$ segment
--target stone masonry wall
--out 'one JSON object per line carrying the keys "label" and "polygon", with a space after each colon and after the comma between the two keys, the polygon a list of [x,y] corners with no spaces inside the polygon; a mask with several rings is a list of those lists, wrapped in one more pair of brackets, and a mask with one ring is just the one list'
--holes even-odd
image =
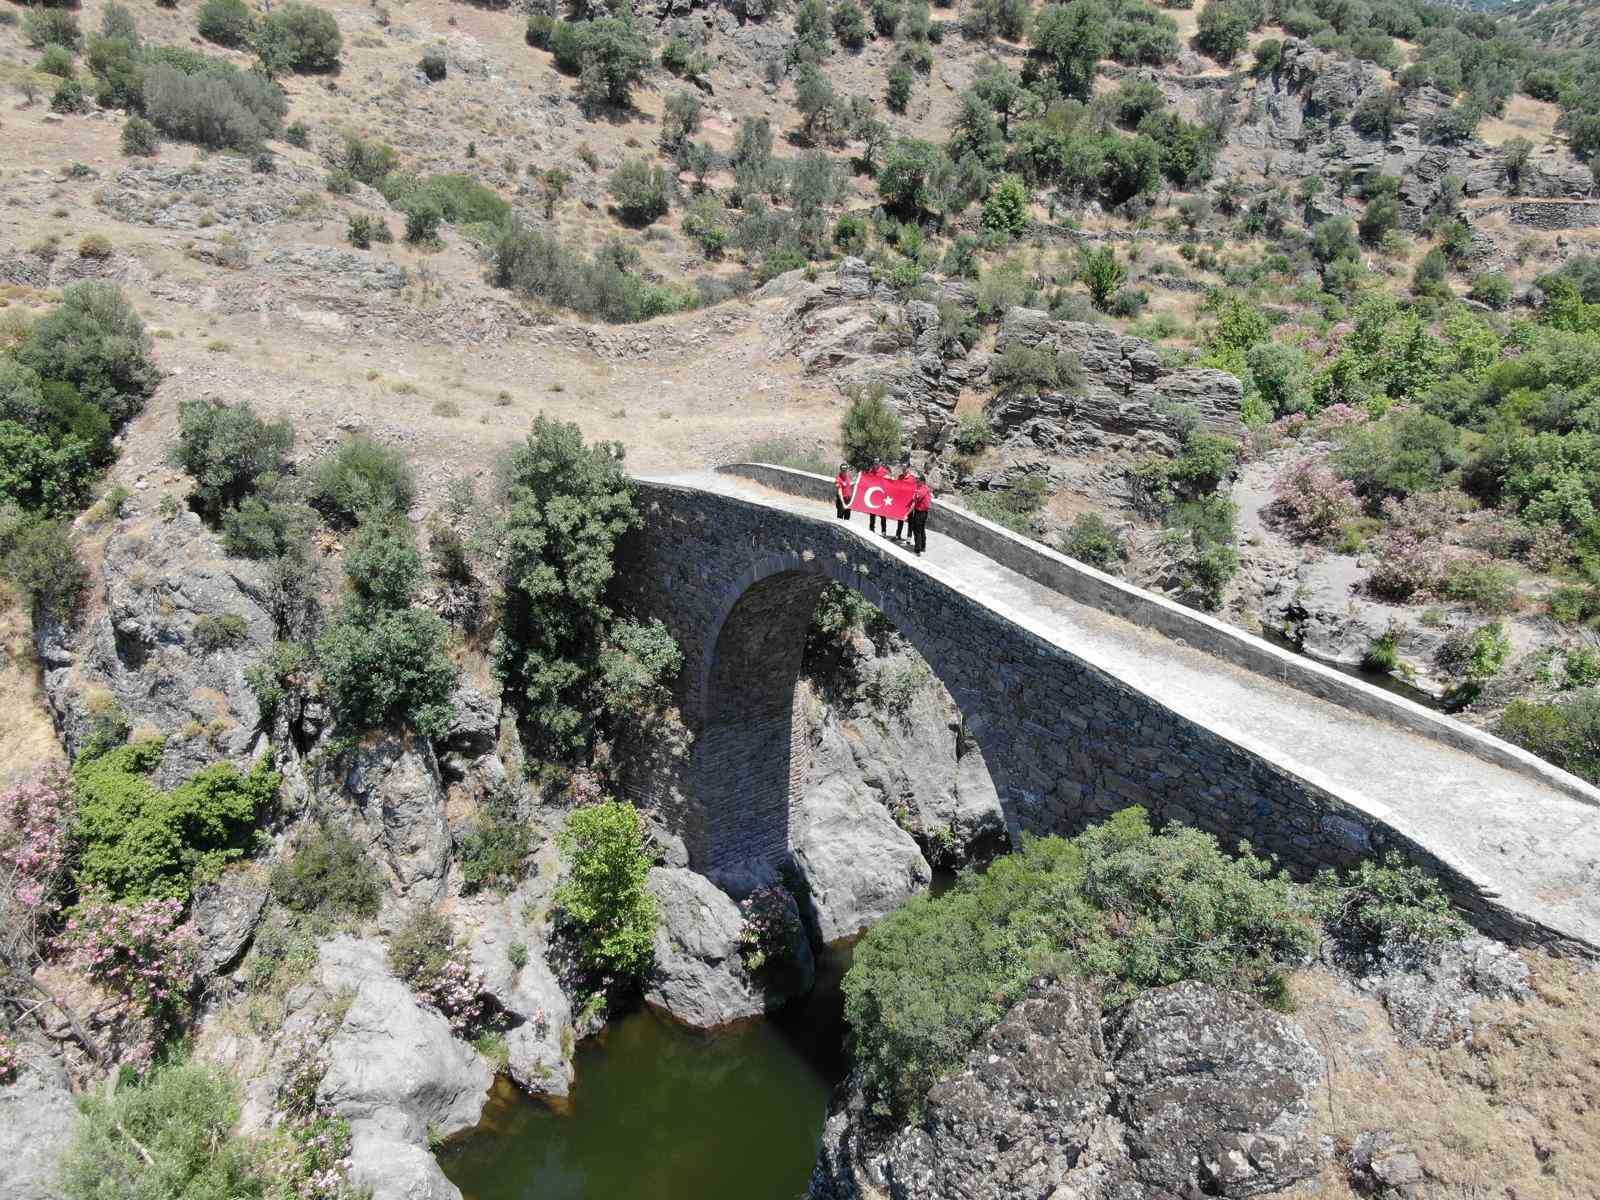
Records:
{"label": "stone masonry wall", "polygon": [[797,680],[804,629],[816,597],[829,578],[846,584],[880,607],[937,673],[962,711],[988,763],[1012,833],[1073,833],[1121,807],[1141,803],[1157,822],[1176,820],[1273,852],[1301,874],[1397,848],[1435,871],[1485,930],[1515,940],[1550,941],[1547,931],[1474,890],[1471,883],[1381,822],[1171,711],[967,597],[824,522],[682,486],[640,483],[644,529],[627,540],[622,574],[630,607],[662,618],[686,654],[678,702],[697,739],[681,796],[662,801],[662,811],[677,812],[693,866],[714,873],[753,859],[779,860],[787,848],[787,805],[795,764],[792,723],[782,710]]}

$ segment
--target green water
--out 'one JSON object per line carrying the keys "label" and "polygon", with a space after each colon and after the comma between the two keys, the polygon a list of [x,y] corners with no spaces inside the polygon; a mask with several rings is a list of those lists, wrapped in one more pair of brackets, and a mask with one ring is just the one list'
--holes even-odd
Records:
{"label": "green water", "polygon": [[831,1090],[844,1073],[842,1002],[837,985],[848,963],[848,951],[833,951],[819,965],[818,985],[811,996],[776,1015],[711,1034],[696,1033],[645,1010],[614,1021],[601,1037],[578,1047],[574,1091],[564,1112],[527,1099],[508,1086],[498,1084],[478,1131],[440,1155],[444,1171],[469,1200],[791,1200],[805,1194]]}

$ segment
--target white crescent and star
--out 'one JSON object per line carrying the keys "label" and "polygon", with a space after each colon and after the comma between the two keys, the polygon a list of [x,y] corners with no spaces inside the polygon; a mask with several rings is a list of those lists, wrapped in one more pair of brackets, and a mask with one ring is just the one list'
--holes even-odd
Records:
{"label": "white crescent and star", "polygon": [[885,493],[883,487],[873,486],[868,488],[863,497],[863,502],[870,508],[879,508],[885,506],[881,504],[873,501],[872,496],[876,493],[883,496]]}

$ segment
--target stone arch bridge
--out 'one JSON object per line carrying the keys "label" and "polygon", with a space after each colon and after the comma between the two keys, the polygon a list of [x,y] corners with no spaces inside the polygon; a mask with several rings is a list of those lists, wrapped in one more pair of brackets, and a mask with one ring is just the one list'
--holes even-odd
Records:
{"label": "stone arch bridge", "polygon": [[818,596],[831,579],[850,586],[881,608],[946,685],[990,768],[1011,832],[1072,832],[1123,806],[1142,803],[1157,821],[1178,820],[1273,852],[1302,873],[1398,848],[1436,872],[1486,932],[1588,954],[1600,944],[1600,792],[1514,746],[1091,569],[958,509],[936,506],[923,559],[832,515],[830,479],[775,467],[743,465],[687,476],[638,480],[645,526],[626,543],[624,573],[632,608],[663,619],[686,654],[677,701],[695,741],[677,773],[653,772],[653,793],[634,797],[659,808],[684,839],[693,866],[714,875],[787,854],[790,800],[806,765],[807,744],[793,705],[805,632]]}

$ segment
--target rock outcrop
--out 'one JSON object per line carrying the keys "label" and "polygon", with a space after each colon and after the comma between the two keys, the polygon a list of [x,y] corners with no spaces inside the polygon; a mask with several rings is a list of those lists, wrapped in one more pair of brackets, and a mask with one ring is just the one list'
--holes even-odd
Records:
{"label": "rock outcrop", "polygon": [[86,627],[76,634],[48,624],[38,636],[46,693],[70,753],[75,753],[100,721],[125,721],[134,733],[167,735],[169,745],[156,781],[169,787],[205,765],[224,759],[244,765],[260,747],[259,708],[243,672],[270,648],[276,629],[266,606],[266,584],[256,564],[224,556],[217,540],[192,512],[183,512],[169,520],[151,518],[125,524],[108,538],[103,554],[101,596]]}
{"label": "rock outcrop", "polygon": [[808,780],[801,799],[792,806],[790,817],[791,855],[809,890],[804,902],[807,919],[821,942],[829,943],[858,934],[930,884],[933,873],[917,844],[858,780],[851,755],[837,727],[824,727],[817,762],[820,775]]}
{"label": "rock outcrop", "polygon": [[224,872],[216,881],[201,886],[194,893],[192,908],[193,919],[201,939],[201,971],[207,975],[218,974],[229,968],[244,952],[260,923],[269,893],[265,872],[254,865],[244,865]]}
{"label": "rock outcrop", "polygon": [[1310,1176],[1317,1168],[1315,1148],[1304,1132],[1310,1117],[1309,1096],[1322,1077],[1323,1059],[1297,1027],[1246,998],[1193,981],[1144,993],[1103,1020],[1099,998],[1086,984],[1067,982],[1042,985],[1014,1007],[967,1058],[964,1066],[934,1085],[919,1119],[898,1131],[875,1130],[863,1117],[859,1092],[835,1109],[828,1121],[810,1193],[812,1200],[1048,1200],[1163,1200],[1178,1196],[1248,1197],[1279,1190]]}
{"label": "rock outcrop", "polygon": [[816,975],[809,945],[802,937],[797,944],[798,961],[768,975],[757,976],[746,967],[738,939],[745,921],[739,906],[710,880],[686,869],[652,868],[648,884],[661,909],[655,940],[655,965],[645,991],[645,1002],[696,1028],[711,1028],[763,1013],[788,998],[809,991]]}
{"label": "rock outcrop", "polygon": [[318,1090],[318,1101],[351,1122],[352,1142],[350,1177],[357,1185],[372,1188],[373,1200],[459,1200],[459,1191],[446,1180],[426,1146],[430,1132],[444,1137],[477,1124],[494,1074],[487,1063],[469,1047],[453,1037],[446,1018],[422,1006],[406,986],[388,968],[382,943],[343,935],[321,945],[320,982],[329,993],[353,992],[348,1012],[326,1046],[328,1066]]}
{"label": "rock outcrop", "polygon": [[430,745],[424,739],[384,733],[368,740],[350,754],[342,782],[343,790],[365,828],[378,859],[387,869],[394,892],[407,899],[433,901],[444,895],[452,841],[445,814],[445,791],[438,762]]}
{"label": "rock outcrop", "polygon": [[62,1157],[74,1136],[80,1119],[77,1107],[68,1089],[65,1074],[58,1066],[29,1064],[10,1085],[0,1086],[0,1171],[7,1200],[59,1200],[61,1193],[57,1175]]}

